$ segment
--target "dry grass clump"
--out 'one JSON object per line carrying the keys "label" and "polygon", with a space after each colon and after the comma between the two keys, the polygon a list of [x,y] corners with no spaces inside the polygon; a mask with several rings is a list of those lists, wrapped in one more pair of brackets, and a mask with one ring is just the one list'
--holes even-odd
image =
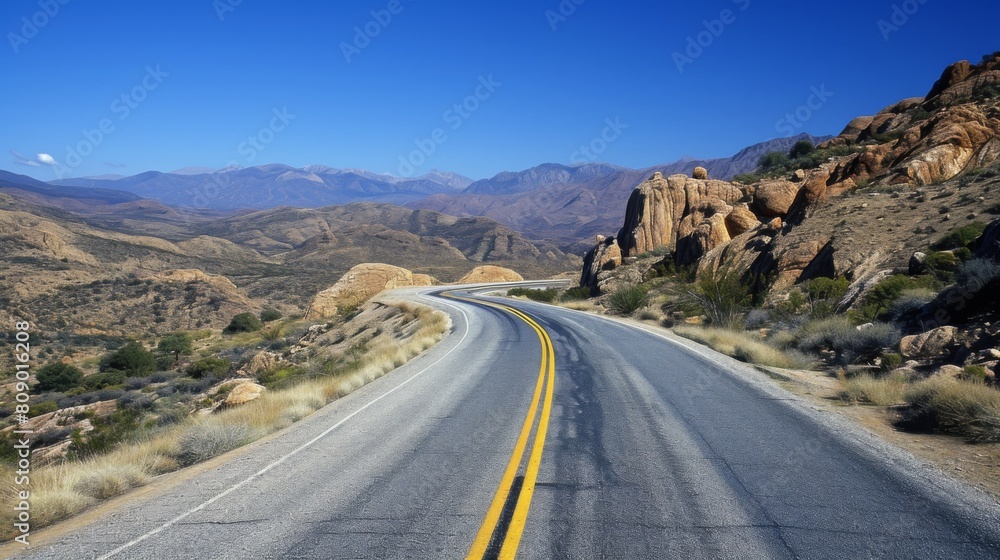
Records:
{"label": "dry grass clump", "polygon": [[808,369],[811,365],[808,359],[795,353],[782,350],[773,346],[754,333],[720,328],[701,327],[689,325],[679,325],[672,329],[675,334],[706,345],[721,353],[725,354],[745,362],[787,369]]}
{"label": "dry grass clump", "polygon": [[850,378],[842,378],[844,388],[839,395],[842,400],[852,403],[862,403],[880,406],[891,406],[903,403],[909,386],[905,376],[897,375],[892,375],[882,378],[878,378],[867,375],[861,375]]}
{"label": "dry grass clump", "polygon": [[[32,529],[36,529],[68,518],[105,499],[119,495],[146,483],[151,477],[218,456],[285,427],[403,364],[441,340],[451,325],[447,316],[428,307],[406,303],[392,304],[408,317],[420,321],[416,329],[405,341],[387,341],[372,348],[360,357],[357,367],[346,373],[307,380],[284,390],[267,392],[251,403],[185,422],[148,435],[144,441],[123,445],[105,455],[81,461],[70,461],[39,467],[31,476]],[[11,540],[16,534],[12,509],[0,510],[0,540]],[[14,503],[13,484],[0,487],[0,497],[7,503]],[[13,469],[5,468],[0,473],[7,480],[14,480]]]}
{"label": "dry grass clump", "polygon": [[913,385],[904,397],[910,408],[903,413],[902,427],[913,429],[934,430],[961,436],[972,442],[1000,442],[1000,391],[981,382],[957,380],[942,378],[931,378]]}

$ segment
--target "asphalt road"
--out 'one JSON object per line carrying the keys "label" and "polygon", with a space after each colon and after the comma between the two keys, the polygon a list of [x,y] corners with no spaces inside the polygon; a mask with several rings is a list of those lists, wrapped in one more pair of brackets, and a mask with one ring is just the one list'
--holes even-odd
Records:
{"label": "asphalt road", "polygon": [[86,527],[33,547],[24,558],[461,558],[481,544],[488,557],[516,552],[519,558],[1000,558],[1000,510],[994,501],[928,467],[835,416],[818,411],[779,388],[763,374],[685,342],[602,318],[529,302],[474,296],[513,308],[507,309],[436,296],[426,289],[407,295],[449,312],[455,329],[443,342],[401,368],[325,408],[280,434],[238,450],[231,460],[99,518]]}

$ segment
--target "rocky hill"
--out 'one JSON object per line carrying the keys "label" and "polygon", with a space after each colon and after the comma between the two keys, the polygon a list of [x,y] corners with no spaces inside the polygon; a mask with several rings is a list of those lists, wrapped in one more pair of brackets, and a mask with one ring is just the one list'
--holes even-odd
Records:
{"label": "rocky hill", "polygon": [[[234,314],[267,306],[281,308],[286,314],[302,314],[315,294],[331,285],[354,265],[366,262],[391,263],[448,281],[455,281],[477,265],[487,263],[512,266],[530,275],[545,276],[576,268],[580,261],[549,244],[528,241],[521,235],[487,218],[460,218],[383,204],[368,203],[317,209],[282,208],[224,218],[135,208],[144,201],[99,205],[85,216],[65,209],[62,202],[52,207],[27,200],[26,189],[12,188],[0,195],[0,236],[6,249],[0,257],[0,321],[9,322],[14,315],[30,320],[50,336],[115,336],[224,326]],[[47,194],[37,201],[50,202],[54,198]]]}
{"label": "rocky hill", "polygon": [[[982,172],[1000,159],[1000,55],[990,55],[979,66],[963,61],[949,67],[925,97],[902,100],[872,116],[855,118],[840,135],[819,145],[816,150],[795,160],[778,158],[768,177],[748,185],[657,173],[634,189],[624,207],[624,222],[613,238],[600,239],[585,262],[584,281],[597,288],[601,269],[615,264],[605,256],[613,244],[625,259],[660,247],[670,251],[674,265],[698,264],[700,274],[721,270],[737,270],[760,292],[784,293],[794,284],[817,277],[844,277],[857,284],[888,268],[905,266],[913,252],[937,235],[972,221],[998,201],[991,172]],[[601,201],[613,205],[617,197],[607,197]]]}

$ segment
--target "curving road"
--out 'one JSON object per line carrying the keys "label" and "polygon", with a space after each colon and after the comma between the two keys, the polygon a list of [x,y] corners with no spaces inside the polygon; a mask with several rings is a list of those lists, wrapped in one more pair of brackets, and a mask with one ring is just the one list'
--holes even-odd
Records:
{"label": "curving road", "polygon": [[540,304],[476,295],[487,290],[466,288],[443,295],[438,288],[402,291],[399,296],[438,306],[453,318],[453,334],[403,367],[319,411],[288,430],[239,450],[196,475],[177,473],[153,491],[71,533],[51,535],[21,556],[28,558],[460,558],[466,556],[544,558],[1000,558],[1000,510],[995,501],[944,476],[835,416],[818,412],[754,370],[683,341],[633,325]]}

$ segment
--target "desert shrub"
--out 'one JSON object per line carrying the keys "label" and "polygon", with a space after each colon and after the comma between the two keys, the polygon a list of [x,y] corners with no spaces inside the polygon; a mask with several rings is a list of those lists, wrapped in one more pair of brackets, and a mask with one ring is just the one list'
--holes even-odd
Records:
{"label": "desert shrub", "polygon": [[32,417],[38,416],[52,412],[54,412],[59,409],[58,403],[54,400],[45,400],[31,405],[29,415],[27,416]]}
{"label": "desert shrub", "polygon": [[981,365],[966,365],[963,369],[963,377],[967,379],[978,381],[984,381],[987,376],[987,371],[985,367]]}
{"label": "desert shrub", "polygon": [[901,366],[903,362],[903,357],[898,353],[890,352],[882,354],[881,359],[881,366],[884,371],[891,371]]}
{"label": "desert shrub", "polygon": [[942,251],[967,247],[974,241],[983,234],[987,224],[977,221],[957,228],[946,235],[933,244],[931,248],[937,251]]}
{"label": "desert shrub", "polygon": [[551,288],[547,289],[513,288],[507,291],[508,296],[522,296],[534,301],[549,303],[554,302],[560,291]]}
{"label": "desert shrub", "polygon": [[892,303],[888,309],[883,315],[885,319],[891,322],[900,322],[910,318],[915,317],[920,313],[924,306],[934,299],[936,295],[934,291],[924,288],[917,288],[903,291]]}
{"label": "desert shrub", "polygon": [[776,170],[785,169],[789,167],[791,162],[787,154],[780,152],[770,152],[761,157],[758,163],[761,170],[765,172]]}
{"label": "desert shrub", "polygon": [[187,368],[186,373],[191,377],[197,379],[205,377],[206,375],[218,377],[227,373],[231,366],[230,362],[224,359],[213,357],[205,357],[193,363]]}
{"label": "desert shrub", "polygon": [[963,437],[972,442],[1000,442],[1000,391],[982,383],[938,378],[932,378],[921,382],[912,387],[905,397],[910,407],[903,413],[901,420],[898,424],[901,428],[920,431],[939,431]]}
{"label": "desert shrub", "polygon": [[58,391],[62,392],[81,385],[84,377],[83,371],[72,365],[59,362],[54,362],[41,367],[36,374],[37,382],[34,388],[37,392]]}
{"label": "desert shrub", "polygon": [[181,355],[186,355],[191,354],[193,339],[188,333],[176,333],[164,337],[160,340],[157,347],[158,351],[172,357],[175,362],[179,359]]}
{"label": "desert shrub", "polygon": [[860,375],[852,378],[843,380],[844,388],[839,395],[842,400],[852,403],[862,403],[880,406],[892,406],[903,402],[908,388],[907,380],[902,376],[891,376],[884,378],[877,378],[867,375]]}
{"label": "desert shrub", "polygon": [[905,291],[921,288],[927,289],[934,286],[934,279],[928,275],[914,279],[902,274],[896,274],[881,281],[865,295],[859,304],[855,312],[856,317],[863,322],[872,321],[888,311],[895,302]]}
{"label": "desert shrub", "polygon": [[694,291],[691,295],[701,305],[712,324],[725,327],[733,328],[739,325],[744,314],[750,306],[751,297],[748,285],[742,281],[737,273],[730,271],[717,273],[713,276],[704,275],[696,282]]}
{"label": "desert shrub", "polygon": [[761,174],[753,173],[742,173],[744,174],[739,174],[733,177],[733,181],[745,184],[751,184],[756,183],[762,180],[763,176]]}
{"label": "desert shrub", "polygon": [[118,371],[126,373],[130,376],[137,377],[148,375],[154,372],[157,366],[155,357],[138,342],[132,341],[103,359],[100,366],[101,372]]}
{"label": "desert shrub", "polygon": [[133,391],[124,393],[118,400],[118,404],[122,409],[129,410],[147,410],[153,407],[155,399],[150,395],[136,391]]}
{"label": "desert shrub", "polygon": [[763,327],[771,320],[770,312],[764,309],[753,309],[747,313],[743,320],[744,326],[749,329],[758,329]]}
{"label": "desert shrub", "polygon": [[793,145],[789,152],[789,157],[793,160],[809,154],[814,151],[815,147],[811,141],[807,140],[800,140]]}
{"label": "desert shrub", "polygon": [[207,460],[237,448],[250,442],[254,437],[253,430],[248,426],[240,424],[228,425],[215,422],[205,422],[190,426],[180,435],[176,458],[182,465],[186,466]]}
{"label": "desert shrub", "polygon": [[91,391],[96,391],[110,387],[117,386],[123,386],[128,375],[123,371],[112,370],[102,373],[93,374],[84,378],[82,385]]}
{"label": "desert shrub", "polygon": [[282,318],[282,315],[280,311],[270,308],[261,311],[260,316],[260,320],[263,322],[268,322],[277,320]]}
{"label": "desert shrub", "polygon": [[1000,266],[993,262],[985,259],[973,259],[960,266],[956,273],[955,278],[955,285],[967,293],[977,293],[983,290],[988,286],[1000,279]]}
{"label": "desert shrub", "polygon": [[112,450],[116,445],[132,436],[139,430],[142,413],[136,410],[120,410],[114,412],[106,418],[94,417],[90,419],[95,429],[85,434],[78,430],[74,431],[68,451],[68,457],[76,459],[82,459],[104,454]]}
{"label": "desert shrub", "polygon": [[901,332],[891,324],[877,323],[860,328],[854,326],[847,318],[841,317],[832,318],[807,324],[800,333],[799,348],[805,351],[817,353],[823,350],[829,350],[835,353],[835,361],[843,366],[864,361],[869,362],[886,351],[897,347],[901,338]]}
{"label": "desert shrub", "polygon": [[839,301],[844,295],[848,289],[849,283],[846,278],[831,278],[821,277],[812,279],[808,284],[807,290],[812,301],[830,300]]}
{"label": "desert shrub", "polygon": [[767,342],[754,333],[718,328],[706,328],[687,325],[673,327],[674,333],[706,345],[721,353],[728,355],[744,362],[774,367],[790,369],[806,369],[811,367],[810,360],[797,352],[791,351],[784,351]]}
{"label": "desert shrub", "polygon": [[248,312],[235,315],[223,332],[231,334],[242,332],[253,332],[262,328],[262,322],[254,314]]}
{"label": "desert shrub", "polygon": [[587,287],[574,287],[565,290],[561,297],[562,301],[571,301],[584,300],[590,298],[590,289]]}
{"label": "desert shrub", "polygon": [[646,290],[640,286],[623,286],[615,291],[608,297],[607,304],[609,308],[613,313],[621,315],[629,315],[648,304],[648,296]]}

